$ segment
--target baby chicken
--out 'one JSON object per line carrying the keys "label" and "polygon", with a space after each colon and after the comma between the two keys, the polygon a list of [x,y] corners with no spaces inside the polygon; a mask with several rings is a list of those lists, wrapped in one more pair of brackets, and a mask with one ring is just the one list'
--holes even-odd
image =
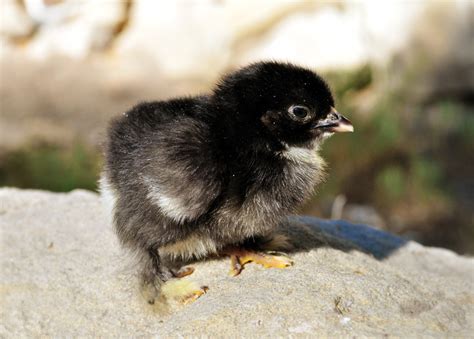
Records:
{"label": "baby chicken", "polygon": [[[161,285],[172,277],[179,277],[192,273],[192,269],[180,269],[181,262],[217,254],[231,255],[233,274],[238,274],[246,262],[254,261],[268,267],[286,267],[292,262],[285,257],[252,251],[275,240],[283,240],[273,233],[277,225],[289,214],[293,213],[312,193],[315,187],[323,178],[324,162],[317,154],[323,141],[335,132],[354,131],[351,123],[335,110],[333,97],[326,82],[312,71],[287,63],[259,62],[224,76],[209,95],[174,99],[140,104],[110,123],[105,154],[105,165],[101,180],[101,189],[111,208],[116,232],[122,244],[136,252],[140,257],[141,287],[147,301],[152,305],[160,294]],[[204,288],[190,293],[194,299],[204,293]]]}

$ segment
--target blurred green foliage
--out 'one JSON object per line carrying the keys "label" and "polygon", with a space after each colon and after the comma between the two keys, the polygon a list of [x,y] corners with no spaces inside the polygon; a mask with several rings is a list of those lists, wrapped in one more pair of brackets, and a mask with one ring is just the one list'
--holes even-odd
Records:
{"label": "blurred green foliage", "polygon": [[398,200],[398,199],[402,198],[406,191],[406,176],[402,168],[398,166],[394,165],[395,166],[387,166],[377,175],[376,179],[377,187],[380,192],[379,194],[389,202]]}
{"label": "blurred green foliage", "polygon": [[78,142],[70,148],[62,146],[41,144],[35,145],[7,154],[0,163],[0,186],[13,186],[23,188],[35,188],[63,192],[69,191],[76,188],[80,188],[92,190],[96,189],[96,185],[100,164],[100,157],[97,151],[89,148]]}
{"label": "blurred green foliage", "polygon": [[350,71],[336,72],[332,72],[325,74],[325,78],[330,82],[333,93],[335,97],[339,100],[343,101],[354,92],[360,91],[367,87],[372,83],[373,79],[373,73],[372,69],[370,65],[367,64],[361,67]]}
{"label": "blurred green foliage", "polygon": [[[394,87],[380,80],[375,74],[386,74],[368,66],[364,66],[358,70],[325,74],[336,93],[338,111],[352,118],[355,129],[355,134],[337,135],[328,140],[323,150],[323,155],[330,165],[330,175],[322,190],[305,209],[306,214],[323,199],[330,202],[339,194],[344,194],[349,202],[375,206],[383,215],[390,225],[401,219],[404,224],[403,229],[420,234],[418,240],[428,244],[451,247],[461,252],[474,252],[474,229],[472,209],[473,201],[472,187],[474,170],[472,158],[474,151],[474,115],[472,103],[444,96],[418,97],[414,94],[416,85],[414,72],[407,72]],[[370,114],[364,114],[364,105],[371,90],[377,96],[370,107]]]}

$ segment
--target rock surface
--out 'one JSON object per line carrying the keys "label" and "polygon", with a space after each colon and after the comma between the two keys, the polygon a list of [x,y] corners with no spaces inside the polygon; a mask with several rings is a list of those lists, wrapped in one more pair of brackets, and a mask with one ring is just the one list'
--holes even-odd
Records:
{"label": "rock surface", "polygon": [[187,278],[210,288],[208,293],[192,304],[185,306],[170,305],[167,309],[153,309],[139,298],[132,266],[119,247],[96,194],[84,191],[60,194],[12,189],[0,189],[1,262],[0,288],[1,296],[0,336],[10,338],[48,336],[82,336],[121,337],[154,335],[166,337],[187,336],[253,337],[270,336],[334,336],[459,337],[467,337],[474,333],[474,259],[459,256],[447,250],[427,248],[366,226],[307,218],[293,218],[282,228],[298,245],[292,255],[296,265],[286,270],[266,269],[250,264],[238,277],[228,277],[229,263],[227,259],[195,263],[196,272]]}

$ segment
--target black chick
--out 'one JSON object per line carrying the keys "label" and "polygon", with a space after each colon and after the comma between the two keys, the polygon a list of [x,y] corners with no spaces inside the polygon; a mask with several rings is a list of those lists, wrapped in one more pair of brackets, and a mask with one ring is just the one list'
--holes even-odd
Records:
{"label": "black chick", "polygon": [[[256,261],[266,266],[284,267],[290,264],[290,260],[242,250],[249,244],[257,245],[272,239],[276,227],[285,216],[294,212],[312,193],[314,188],[323,178],[324,162],[317,153],[322,142],[334,132],[353,131],[351,123],[334,109],[334,99],[325,81],[312,71],[288,63],[262,62],[256,63],[223,77],[210,95],[139,104],[124,115],[112,121],[108,133],[105,167],[101,180],[101,189],[113,212],[113,221],[119,238],[123,245],[137,252],[140,258],[141,284],[148,302],[153,303],[160,292],[161,285],[171,277],[189,274],[191,270],[178,270],[182,260],[201,258],[213,254],[232,254],[234,273],[238,273],[247,261]],[[205,292],[201,290],[192,294],[196,297]]]}

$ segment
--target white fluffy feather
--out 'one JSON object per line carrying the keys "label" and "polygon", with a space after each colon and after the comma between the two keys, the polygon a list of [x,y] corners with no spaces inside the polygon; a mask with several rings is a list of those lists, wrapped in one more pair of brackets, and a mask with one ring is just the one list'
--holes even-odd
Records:
{"label": "white fluffy feather", "polygon": [[117,195],[114,189],[111,185],[105,173],[103,173],[99,181],[99,189],[101,201],[103,206],[107,213],[108,221],[111,223],[113,219],[114,212],[117,199]]}
{"label": "white fluffy feather", "polygon": [[163,192],[158,185],[154,181],[149,178],[144,178],[144,182],[148,188],[148,192],[147,197],[155,204],[159,207],[162,213],[166,215],[175,221],[181,223],[186,220],[191,220],[198,216],[201,205],[190,205],[185,203],[182,198],[178,197],[174,197]]}

